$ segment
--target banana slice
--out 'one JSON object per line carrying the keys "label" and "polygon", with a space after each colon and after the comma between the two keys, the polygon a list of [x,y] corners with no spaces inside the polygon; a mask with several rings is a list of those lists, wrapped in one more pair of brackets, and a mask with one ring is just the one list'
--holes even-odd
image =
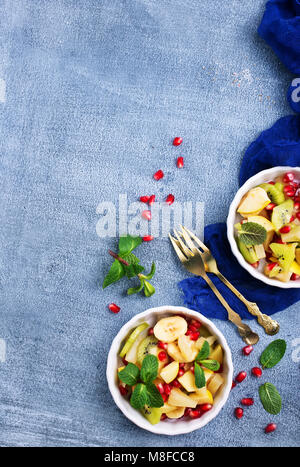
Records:
{"label": "banana slice", "polygon": [[157,322],[154,328],[154,334],[157,339],[163,342],[170,343],[174,342],[180,337],[184,335],[187,331],[187,323],[185,319],[179,316],[170,316],[172,317],[163,318]]}

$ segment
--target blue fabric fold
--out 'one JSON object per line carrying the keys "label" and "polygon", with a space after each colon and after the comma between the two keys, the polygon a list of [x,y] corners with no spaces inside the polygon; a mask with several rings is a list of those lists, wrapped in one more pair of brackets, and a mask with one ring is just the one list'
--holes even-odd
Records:
{"label": "blue fabric fold", "polygon": [[296,74],[300,74],[300,0],[270,0],[266,5],[266,9],[262,20],[258,30],[259,35],[266,41],[280,59],[290,71]]}
{"label": "blue fabric fold", "polygon": [[[214,224],[205,227],[205,244],[209,247],[217,261],[220,270],[227,278],[249,300],[257,303],[263,313],[270,315],[286,308],[300,299],[300,289],[282,289],[269,286],[255,279],[244,269],[240,266],[232,253],[226,234],[226,224]],[[300,116],[290,116],[279,119],[270,129],[263,132],[250,146],[246,152],[241,166],[239,179],[241,185],[251,176],[265,169],[280,165],[293,167],[300,166]],[[208,317],[223,319],[227,319],[227,313],[203,279],[194,276],[179,282],[179,288],[183,291],[184,302],[188,307],[196,310]],[[211,274],[211,278],[233,309],[239,313],[242,318],[254,319],[245,307],[218,278]]]}

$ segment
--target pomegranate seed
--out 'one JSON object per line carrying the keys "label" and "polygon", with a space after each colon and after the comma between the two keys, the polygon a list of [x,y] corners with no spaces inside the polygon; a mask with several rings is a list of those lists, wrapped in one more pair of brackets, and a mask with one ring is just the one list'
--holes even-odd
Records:
{"label": "pomegranate seed", "polygon": [[280,233],[289,233],[291,230],[291,226],[287,225],[285,226],[284,226],[280,229]]}
{"label": "pomegranate seed", "polygon": [[143,237],[142,236],[142,240],[145,242],[149,242],[153,240],[154,238],[155,237],[151,235],[147,235]]}
{"label": "pomegranate seed", "polygon": [[153,335],[154,334],[154,330],[152,326],[150,329],[149,327],[148,334],[149,335]]}
{"label": "pomegranate seed", "polygon": [[271,264],[270,262],[267,266],[267,268],[269,271],[273,270],[273,268],[279,263],[273,262]]}
{"label": "pomegranate seed", "polygon": [[300,202],[296,201],[298,202],[295,202],[294,207],[295,211],[299,211],[300,209]]}
{"label": "pomegranate seed", "polygon": [[256,269],[257,269],[259,265],[259,261],[256,262],[251,264],[252,267]]}
{"label": "pomegranate seed", "polygon": [[186,408],[184,414],[184,416],[189,416],[192,409],[190,408]]}
{"label": "pomegranate seed", "polygon": [[114,303],[110,303],[108,306],[109,310],[116,314],[119,313],[120,309],[120,307]]}
{"label": "pomegranate seed", "polygon": [[191,366],[190,370],[193,374],[194,373],[194,369],[195,371],[194,366]]}
{"label": "pomegranate seed", "polygon": [[179,363],[179,367],[180,369],[184,369],[185,365],[185,363]]}
{"label": "pomegranate seed", "polygon": [[299,211],[296,215],[297,219],[300,220],[300,213]]}
{"label": "pomegranate seed", "polygon": [[232,388],[236,387],[236,385],[237,385],[235,381],[232,381],[232,385],[231,389],[234,389]]}
{"label": "pomegranate seed", "polygon": [[119,385],[119,390],[122,396],[123,396],[127,395],[128,391],[127,391],[126,387],[122,386],[124,385]]}
{"label": "pomegranate seed", "polygon": [[160,420],[160,421],[164,421],[167,417],[167,415],[166,414],[162,414]]}
{"label": "pomegranate seed", "polygon": [[293,173],[291,172],[286,172],[288,173],[284,174],[283,178],[283,182],[286,183],[292,182],[293,181],[295,177]]}
{"label": "pomegranate seed", "polygon": [[200,405],[200,409],[202,412],[206,412],[212,409],[212,405],[208,403]]}
{"label": "pomegranate seed", "polygon": [[249,354],[253,351],[253,347],[252,345],[248,345],[244,347],[243,348],[242,350],[244,355],[246,356],[251,355]]}
{"label": "pomegranate seed", "polygon": [[171,391],[171,386],[168,384],[164,384],[164,393],[168,396],[170,395]]}
{"label": "pomegranate seed", "polygon": [[246,406],[250,406],[254,404],[254,402],[253,398],[244,398],[241,400],[241,404]]}
{"label": "pomegranate seed", "polygon": [[144,203],[148,203],[148,202],[150,198],[150,196],[141,196],[140,199],[141,202]]}
{"label": "pomegranate seed", "polygon": [[153,176],[155,180],[159,180],[163,178],[164,176],[164,174],[162,170],[158,170]]}
{"label": "pomegranate seed", "polygon": [[164,350],[166,350],[168,346],[168,344],[161,341],[157,343],[158,347]]}
{"label": "pomegranate seed", "polygon": [[190,410],[189,414],[190,418],[191,418],[195,419],[200,417],[201,416],[201,412],[198,410]]}
{"label": "pomegranate seed", "polygon": [[162,398],[164,402],[167,402],[168,398],[168,396],[167,395],[163,393],[162,395],[161,393]]}
{"label": "pomegranate seed", "polygon": [[164,351],[162,351],[158,353],[158,358],[161,362],[162,361],[166,360],[167,356],[166,352]]}
{"label": "pomegranate seed", "polygon": [[246,378],[247,374],[245,371],[241,371],[237,376],[236,378],[236,382],[239,383],[240,383]]}
{"label": "pomegranate seed", "polygon": [[175,137],[173,141],[173,145],[176,146],[182,145],[181,144],[183,140],[182,137]]}
{"label": "pomegranate seed", "polygon": [[223,365],[221,362],[219,369],[219,370],[213,372],[216,373],[222,373],[223,371]]}
{"label": "pomegranate seed", "polygon": [[151,207],[153,204],[154,204],[156,196],[155,195],[151,195],[149,198],[148,203]]}
{"label": "pomegranate seed", "polygon": [[254,376],[256,377],[260,377],[262,376],[262,372],[261,368],[257,367],[253,367],[251,371]]}
{"label": "pomegranate seed", "polygon": [[285,193],[287,197],[293,198],[295,194],[295,192],[293,191],[289,191]]}
{"label": "pomegranate seed", "polygon": [[122,358],[122,361],[125,366],[129,365],[128,364],[128,361],[124,358]]}
{"label": "pomegranate seed", "polygon": [[158,383],[156,386],[158,390],[160,393],[161,394],[165,393],[164,392],[164,385],[162,383]]}
{"label": "pomegranate seed", "polygon": [[268,424],[265,428],[265,433],[270,433],[275,431],[277,427],[278,426],[274,423],[272,423]]}
{"label": "pomegranate seed", "polygon": [[191,325],[197,329],[198,329],[202,326],[201,322],[197,321],[199,320],[193,319],[192,319],[190,323]]}
{"label": "pomegranate seed", "polygon": [[188,336],[190,336],[191,335],[193,331],[192,331],[189,329],[188,329],[185,335]]}
{"label": "pomegranate seed", "polygon": [[238,407],[234,410],[236,411],[234,412],[237,419],[241,419],[243,416],[244,412],[242,408]]}
{"label": "pomegranate seed", "polygon": [[276,205],[275,203],[269,203],[266,207],[265,209],[269,211],[272,211]]}
{"label": "pomegranate seed", "polygon": [[269,181],[268,184],[275,185],[275,182],[273,181]]}
{"label": "pomegranate seed", "polygon": [[292,215],[289,222],[292,223],[295,219],[296,218]]}
{"label": "pomegranate seed", "polygon": [[175,199],[174,195],[170,194],[167,196],[167,197],[165,202],[169,205],[173,204],[173,203]]}
{"label": "pomegranate seed", "polygon": [[182,369],[179,369],[177,376],[178,377],[179,377],[183,376],[185,372],[184,369],[180,368]]}
{"label": "pomegranate seed", "polygon": [[177,158],[177,162],[176,164],[178,168],[183,168],[184,166],[184,159],[183,157],[179,157]]}
{"label": "pomegranate seed", "polygon": [[285,242],[282,242],[284,241],[280,238],[277,238],[277,240],[276,238],[274,242],[280,244],[285,244]]}
{"label": "pomegranate seed", "polygon": [[191,324],[189,324],[188,329],[193,332],[198,332],[198,329],[194,326]]}
{"label": "pomegranate seed", "polygon": [[293,281],[294,281],[298,280],[300,276],[294,273],[293,273],[290,279]]}
{"label": "pomegranate seed", "polygon": [[198,340],[198,339],[200,335],[201,334],[197,331],[195,332],[191,332],[193,333],[189,334],[190,339],[194,341]]}
{"label": "pomegranate seed", "polygon": [[181,383],[180,385],[179,381],[175,380],[171,383],[172,387],[179,388],[181,387]]}
{"label": "pomegranate seed", "polygon": [[151,216],[151,211],[149,210],[144,210],[141,215],[142,215],[143,218],[147,220],[151,220],[152,214]]}

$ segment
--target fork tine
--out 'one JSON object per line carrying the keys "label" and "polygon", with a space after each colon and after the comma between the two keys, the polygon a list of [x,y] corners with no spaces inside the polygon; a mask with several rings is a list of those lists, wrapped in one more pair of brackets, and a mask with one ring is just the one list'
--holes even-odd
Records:
{"label": "fork tine", "polygon": [[184,255],[181,250],[178,246],[175,239],[172,237],[170,233],[169,232],[169,237],[171,241],[173,247],[175,251],[181,262],[183,262],[183,263],[187,261],[187,259]]}
{"label": "fork tine", "polygon": [[174,234],[175,234],[177,238],[177,242],[175,239],[176,242],[187,257],[194,256],[193,254],[182,241],[179,234],[175,228],[174,230]]}
{"label": "fork tine", "polygon": [[179,226],[182,228],[182,232],[181,232],[184,239],[187,244],[194,254],[198,254],[201,255],[201,253],[197,247],[195,246],[193,242],[189,236],[189,235],[181,225]]}
{"label": "fork tine", "polygon": [[179,226],[183,229],[181,230],[185,230],[192,238],[204,251],[208,252],[210,251],[206,246],[195,234],[185,227],[183,226]]}

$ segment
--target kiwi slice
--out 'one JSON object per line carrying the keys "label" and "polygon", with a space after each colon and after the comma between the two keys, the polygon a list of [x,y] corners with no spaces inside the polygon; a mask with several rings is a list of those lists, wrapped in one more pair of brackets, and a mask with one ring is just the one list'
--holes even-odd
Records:
{"label": "kiwi slice", "polygon": [[284,202],[278,206],[277,206],[273,209],[272,214],[271,220],[274,226],[276,231],[278,232],[283,225],[288,224],[292,215],[293,210],[294,206],[293,200],[289,199]]}
{"label": "kiwi slice", "polygon": [[149,327],[149,324],[145,322],[146,323],[143,323],[138,326],[134,330],[130,335],[126,341],[119,355],[120,355],[121,358],[123,358],[132,346],[139,334],[145,329]]}
{"label": "kiwi slice", "polygon": [[138,347],[137,354],[137,360],[138,364],[142,365],[143,360],[145,356],[149,354],[151,349],[157,345],[158,341],[154,336],[147,336],[146,338],[142,340],[142,341]]}
{"label": "kiwi slice", "polygon": [[149,422],[153,425],[157,424],[160,421],[162,413],[162,409],[160,408],[150,407],[147,405],[146,404],[142,410],[141,408],[141,412]]}
{"label": "kiwi slice", "polygon": [[265,183],[259,186],[264,189],[271,200],[274,203],[278,205],[284,202],[285,200],[285,198],[284,193],[276,188],[275,189],[275,185]]}
{"label": "kiwi slice", "polygon": [[278,191],[283,192],[284,186],[284,184],[280,182],[276,182],[274,186]]}
{"label": "kiwi slice", "polygon": [[254,248],[251,246],[249,247],[244,244],[238,237],[237,240],[238,247],[241,253],[247,262],[251,264],[255,263],[258,261],[258,257],[256,253]]}
{"label": "kiwi slice", "polygon": [[296,243],[287,245],[288,244],[284,244],[272,243],[270,247],[272,251],[278,260],[279,264],[282,268],[284,272],[288,272],[295,258],[295,255]]}

